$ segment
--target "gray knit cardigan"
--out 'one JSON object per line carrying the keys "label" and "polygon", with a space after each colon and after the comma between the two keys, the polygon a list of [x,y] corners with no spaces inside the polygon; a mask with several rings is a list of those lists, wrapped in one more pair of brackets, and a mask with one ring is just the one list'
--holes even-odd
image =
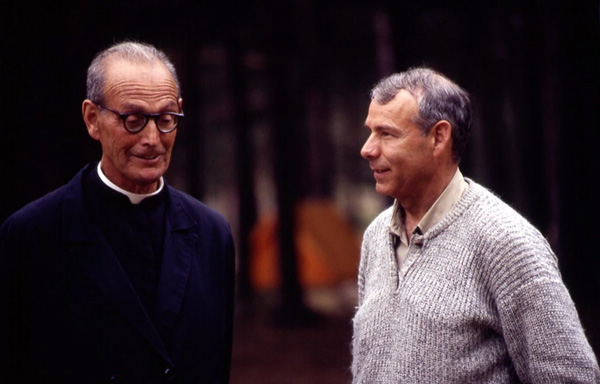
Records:
{"label": "gray knit cardigan", "polygon": [[352,373],[354,384],[417,383],[600,383],[598,363],[586,338],[573,302],[560,276],[557,259],[546,240],[530,223],[486,189],[467,178],[469,187],[447,216],[423,235],[413,235],[407,257],[398,274],[392,237],[389,229],[392,207],[378,216],[365,231],[358,280],[358,306],[353,322],[354,329]]}

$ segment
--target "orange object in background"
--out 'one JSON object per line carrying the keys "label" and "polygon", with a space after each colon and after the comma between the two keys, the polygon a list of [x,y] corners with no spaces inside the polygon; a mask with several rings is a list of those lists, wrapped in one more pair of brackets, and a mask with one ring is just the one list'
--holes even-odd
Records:
{"label": "orange object in background", "polygon": [[[299,204],[296,210],[295,241],[300,282],[305,287],[312,287],[331,286],[356,277],[360,252],[360,237],[353,226],[341,215],[333,202],[328,200],[307,200]],[[280,286],[279,245],[277,233],[277,215],[269,215],[261,218],[250,234],[251,257],[250,264],[251,283],[256,290],[271,290]]]}

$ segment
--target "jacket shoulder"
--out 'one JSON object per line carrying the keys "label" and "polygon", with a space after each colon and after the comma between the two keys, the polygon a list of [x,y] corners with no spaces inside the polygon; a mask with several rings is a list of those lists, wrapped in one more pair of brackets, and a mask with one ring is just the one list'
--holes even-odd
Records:
{"label": "jacket shoulder", "polygon": [[92,162],[84,167],[67,183],[39,198],[27,204],[8,217],[3,226],[23,227],[26,228],[34,226],[40,226],[57,227],[62,217],[62,211],[65,204],[65,200],[69,199],[71,203],[83,200],[82,182],[83,174],[93,166]]}
{"label": "jacket shoulder", "polygon": [[60,213],[64,198],[67,196],[69,189],[69,184],[62,186],[55,190],[27,204],[9,216],[5,223],[9,222],[20,223],[26,223],[39,222],[40,219],[44,219],[43,221],[61,218],[60,217]]}
{"label": "jacket shoulder", "polygon": [[213,225],[225,229],[229,232],[229,224],[223,215],[214,209],[208,206],[204,203],[184,192],[167,185],[167,190],[170,202],[170,206],[174,209],[181,208],[183,212],[187,216],[198,225]]}

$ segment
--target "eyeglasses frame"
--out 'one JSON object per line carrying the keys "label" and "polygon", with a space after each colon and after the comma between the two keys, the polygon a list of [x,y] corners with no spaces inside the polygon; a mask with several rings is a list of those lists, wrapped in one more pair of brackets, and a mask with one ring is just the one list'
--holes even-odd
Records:
{"label": "eyeglasses frame", "polygon": [[[99,103],[94,103],[101,108],[109,111],[115,114],[121,118],[123,125],[124,129],[129,133],[136,134],[144,130],[148,123],[150,119],[154,120],[156,126],[160,133],[171,133],[177,129],[181,121],[184,117],[183,113],[168,112],[156,113],[143,113],[139,112],[133,113],[122,113],[118,111]],[[164,130],[160,128],[157,119],[163,115],[169,115],[177,117],[178,119],[177,123],[173,129],[169,130]],[[133,131],[127,128],[126,123],[126,119],[132,115],[137,115],[145,117],[145,122],[139,130]]]}

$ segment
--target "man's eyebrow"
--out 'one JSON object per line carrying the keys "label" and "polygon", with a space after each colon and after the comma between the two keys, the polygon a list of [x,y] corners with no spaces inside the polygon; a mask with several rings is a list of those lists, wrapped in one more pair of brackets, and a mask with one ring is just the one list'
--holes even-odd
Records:
{"label": "man's eyebrow", "polygon": [[397,128],[396,127],[391,125],[385,124],[380,124],[374,125],[371,129],[370,125],[369,127],[365,121],[364,128],[374,131],[390,130],[394,130]]}
{"label": "man's eyebrow", "polygon": [[169,100],[167,105],[166,106],[166,107],[170,107],[174,106],[175,107],[179,107],[179,105],[178,101],[170,100]]}
{"label": "man's eyebrow", "polygon": [[[141,106],[141,105],[129,102],[125,102],[123,105],[123,110],[128,111],[142,111],[146,108]],[[166,104],[160,107],[159,110],[163,110],[169,108],[179,108],[179,104],[177,102],[169,100],[170,101]]]}

